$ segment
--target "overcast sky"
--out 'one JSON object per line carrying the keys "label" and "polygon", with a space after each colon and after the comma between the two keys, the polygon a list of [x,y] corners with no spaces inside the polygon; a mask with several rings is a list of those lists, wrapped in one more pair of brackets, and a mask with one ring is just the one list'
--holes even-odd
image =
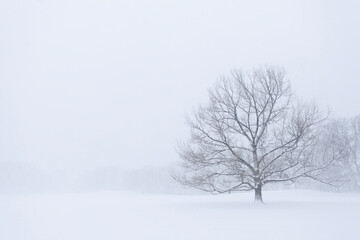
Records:
{"label": "overcast sky", "polygon": [[188,132],[184,119],[185,114],[192,111],[193,107],[206,99],[207,89],[212,86],[218,77],[234,68],[248,69],[259,64],[278,64],[286,68],[294,90],[299,98],[315,99],[323,109],[330,107],[335,115],[349,117],[360,113],[360,13],[360,1],[196,1],[140,1],[100,0],[96,1],[62,0],[0,0],[0,161],[25,163],[46,169],[68,168],[79,169],[106,166],[117,166],[125,169],[141,167],[147,165],[170,165],[178,159],[175,149],[177,141],[185,138]]}

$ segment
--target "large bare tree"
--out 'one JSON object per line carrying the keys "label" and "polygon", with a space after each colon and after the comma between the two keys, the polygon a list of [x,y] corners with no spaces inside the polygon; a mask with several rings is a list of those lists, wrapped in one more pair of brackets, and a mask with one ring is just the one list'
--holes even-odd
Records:
{"label": "large bare tree", "polygon": [[190,186],[213,193],[223,193],[237,191],[255,191],[255,201],[262,201],[262,189],[264,185],[271,183],[293,181],[301,177],[308,177],[316,179],[330,163],[326,162],[312,161],[312,146],[316,140],[317,127],[322,120],[316,104],[297,103],[292,95],[289,83],[286,79],[285,69],[278,67],[259,67],[250,72],[234,71],[228,76],[220,78],[217,84],[209,92],[209,101],[207,105],[199,106],[187,120],[191,130],[190,140],[179,145],[179,153],[183,170],[179,173],[174,174],[174,178],[184,184]]}

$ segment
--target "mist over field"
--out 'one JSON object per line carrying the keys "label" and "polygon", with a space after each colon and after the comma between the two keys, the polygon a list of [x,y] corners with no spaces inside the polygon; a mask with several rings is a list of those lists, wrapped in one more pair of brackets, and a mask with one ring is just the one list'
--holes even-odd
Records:
{"label": "mist over field", "polygon": [[[0,239],[97,239],[101,238],[160,239],[236,239],[240,236],[248,239],[359,239],[355,224],[360,215],[360,75],[359,69],[360,49],[360,1],[231,1],[190,1],[140,0],[136,1],[30,0],[0,0]],[[199,190],[203,187],[214,194],[222,191],[216,184],[229,184],[229,179],[206,182],[212,176],[206,167],[205,176],[195,171],[192,179],[181,180],[176,174],[184,172],[183,165],[196,170],[204,166],[190,165],[198,160],[203,163],[208,155],[194,151],[212,149],[201,144],[182,152],[180,145],[202,137],[193,133],[185,119],[193,117],[200,104],[206,110],[211,104],[211,92],[220,89],[219,80],[234,76],[234,69],[247,73],[235,79],[240,82],[247,77],[255,82],[250,73],[284,70],[284,82],[290,84],[295,102],[311,102],[321,114],[321,122],[308,139],[318,138],[308,154],[320,167],[323,178],[309,174],[315,170],[295,171],[295,178],[285,171],[298,164],[277,166],[266,178],[277,174],[284,183],[277,179],[263,188],[265,206],[253,206],[252,192],[215,196]],[[249,178],[259,182],[259,173],[250,163],[252,174]],[[234,178],[245,180],[247,172],[232,166],[239,174]],[[249,130],[241,133],[243,137],[253,130],[248,116]],[[297,143],[285,149],[286,154],[301,144]],[[225,193],[243,190],[227,186]],[[263,233],[257,235],[259,225],[265,225]],[[259,186],[246,182],[251,191]],[[265,140],[277,144],[285,139]],[[240,166],[246,153],[240,152]],[[284,121],[292,118],[284,112]],[[256,135],[250,146],[255,148]],[[275,88],[283,86],[276,81]],[[304,167],[310,167],[304,159]],[[275,234],[267,237],[267,231]],[[271,95],[263,98],[273,99]]]}

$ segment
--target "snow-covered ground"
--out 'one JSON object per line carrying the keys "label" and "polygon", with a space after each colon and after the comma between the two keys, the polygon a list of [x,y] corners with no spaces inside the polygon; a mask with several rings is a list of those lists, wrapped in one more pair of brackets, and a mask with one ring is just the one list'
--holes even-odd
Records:
{"label": "snow-covered ground", "polygon": [[266,240],[295,239],[307,240],[312,239],[321,240],[360,239],[360,194],[342,193],[332,193],[298,190],[286,191],[264,191],[265,206],[252,203],[253,193],[228,194],[215,196],[205,195],[152,195],[130,194],[119,192],[104,192],[73,194],[4,195],[0,196],[0,239],[9,240],[17,239],[22,240],[38,239],[43,240],[59,240],[126,239],[167,239],[195,240],[228,239],[262,239]]}

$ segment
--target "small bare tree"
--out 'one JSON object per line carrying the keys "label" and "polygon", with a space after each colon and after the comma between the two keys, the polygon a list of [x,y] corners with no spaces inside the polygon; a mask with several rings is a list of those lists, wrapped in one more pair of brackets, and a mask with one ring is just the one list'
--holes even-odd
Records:
{"label": "small bare tree", "polygon": [[327,170],[328,177],[334,179],[342,179],[344,184],[342,185],[343,189],[358,191],[360,190],[360,143],[359,145],[360,137],[360,116],[349,119],[333,119],[326,124],[324,129],[321,134],[319,143],[317,147],[317,154],[318,154],[329,159],[332,158],[335,160],[333,166]]}
{"label": "small bare tree", "polygon": [[360,189],[360,115],[359,115],[350,120],[350,131],[349,136],[350,134],[348,145],[349,143],[350,153],[351,151],[349,162],[349,167],[352,173],[353,189],[359,191]]}
{"label": "small bare tree", "polygon": [[347,170],[347,164],[350,152],[349,153],[348,138],[348,126],[347,122],[343,119],[330,119],[318,129],[317,138],[316,144],[312,147],[314,152],[312,161],[319,161],[319,166],[322,163],[327,162],[331,163],[331,166],[323,170],[322,179],[325,183],[330,183],[330,189],[335,186],[337,190],[341,186],[345,185],[348,181],[349,176]]}
{"label": "small bare tree", "polygon": [[188,142],[179,145],[179,151],[183,172],[173,174],[175,179],[184,184],[195,188],[213,193],[223,193],[237,191],[255,191],[255,201],[262,201],[262,187],[269,183],[293,181],[301,177],[308,177],[316,179],[330,163],[312,161],[312,146],[316,138],[317,127],[322,120],[316,104],[295,104],[288,81],[286,81],[284,68],[275,67],[260,67],[251,72],[233,71],[228,77],[222,77],[214,88],[209,91],[209,103],[205,106],[199,106],[191,117],[187,118],[191,131],[191,136]]}

